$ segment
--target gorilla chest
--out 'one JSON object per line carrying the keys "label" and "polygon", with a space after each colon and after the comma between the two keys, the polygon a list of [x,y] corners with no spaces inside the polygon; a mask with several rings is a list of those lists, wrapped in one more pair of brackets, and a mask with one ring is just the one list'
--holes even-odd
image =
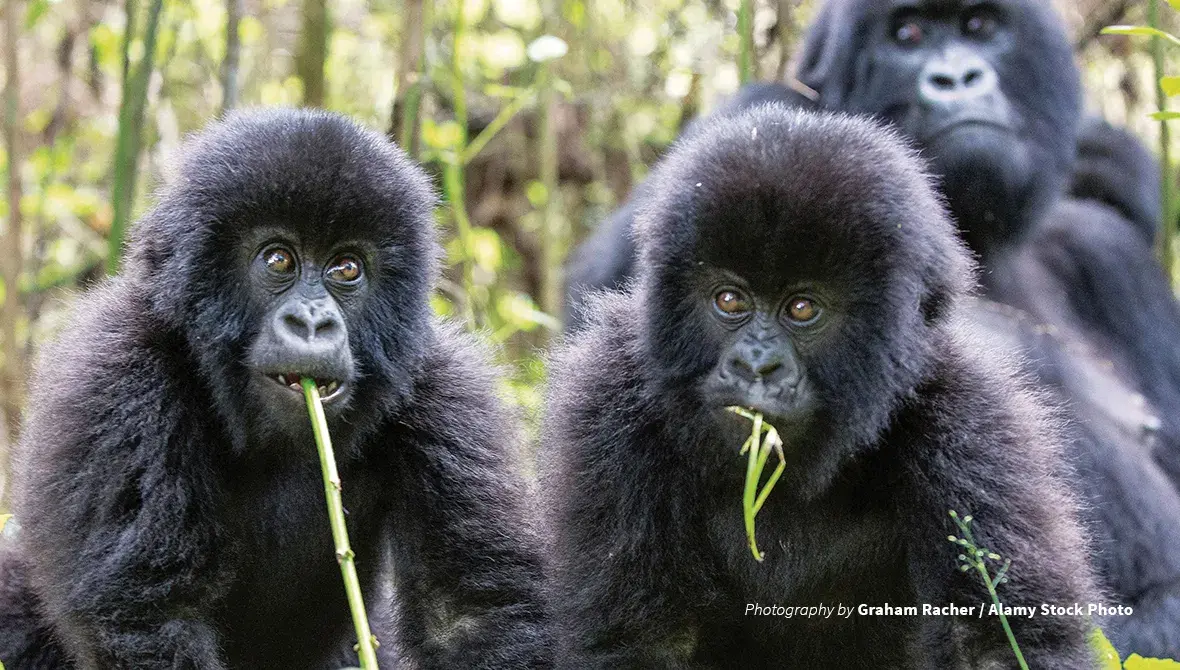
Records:
{"label": "gorilla chest", "polygon": [[888,532],[892,521],[884,510],[801,507],[793,509],[784,504],[772,505],[769,501],[756,518],[757,541],[766,559],[760,563],[754,560],[748,547],[739,509],[725,519],[718,519],[714,540],[722,545],[729,572],[743,596],[771,602],[804,601],[815,604],[841,598],[905,595],[909,588],[907,580],[882,580],[881,575],[904,574],[904,550],[895,534]]}
{"label": "gorilla chest", "polygon": [[[266,652],[285,656],[293,640],[307,640],[315,648],[300,653],[323,653],[334,634],[347,634],[348,614],[326,509],[325,491],[317,463],[311,462],[244,472],[241,477],[229,482],[225,518],[231,519],[234,572],[223,612],[229,650],[232,656],[235,639],[249,639],[256,648],[261,640],[272,640],[285,647]],[[380,513],[372,497],[364,494],[374,488],[364,473],[342,473],[350,545],[358,557],[357,564],[363,587],[371,585],[380,560]],[[242,648],[242,653],[257,654],[257,650]]]}
{"label": "gorilla chest", "polygon": [[[766,560],[755,562],[747,546],[739,509],[713,523],[713,542],[720,542],[730,586],[721,589],[723,617],[715,619],[733,621],[731,629],[713,631],[717,639],[702,631],[701,657],[714,653],[731,658],[736,654],[750,667],[761,667],[767,658],[779,659],[775,667],[903,667],[908,644],[917,624],[917,617],[870,617],[857,614],[859,606],[911,605],[916,597],[907,573],[907,552],[894,532],[890,512],[870,506],[772,507],[769,502],[758,515],[757,540]],[[825,609],[811,612],[785,609],[821,606]],[[752,605],[781,609],[750,610]],[[785,658],[795,659],[797,666],[781,661]]]}

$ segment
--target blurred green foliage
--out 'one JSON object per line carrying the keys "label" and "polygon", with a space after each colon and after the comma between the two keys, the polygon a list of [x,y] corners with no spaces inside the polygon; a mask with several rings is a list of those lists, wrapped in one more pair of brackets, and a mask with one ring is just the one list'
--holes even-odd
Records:
{"label": "blurred green foliage", "polygon": [[[467,300],[473,307],[475,325],[498,346],[510,378],[508,392],[534,417],[544,376],[543,353],[560,330],[560,305],[552,304],[566,253],[627,194],[688,121],[737,88],[740,79],[778,79],[790,73],[790,59],[817,4],[814,0],[476,0],[334,0],[327,3],[324,107],[347,113],[373,128],[394,130],[395,103],[413,83],[421,83],[422,101],[412,129],[416,156],[434,174],[441,193],[449,160],[462,168],[462,195],[446,192],[438,214],[448,261],[435,303],[438,312],[460,317]],[[23,317],[18,325],[18,351],[3,358],[25,367],[39,344],[59,327],[73,290],[95,280],[110,251],[114,162],[125,53],[132,68],[144,61],[142,29],[125,45],[126,2],[96,3],[86,0],[25,0],[20,49],[21,209],[27,229],[20,284]],[[165,0],[147,96],[133,214],[145,212],[186,135],[214,119],[223,105],[221,69],[227,55],[226,3]],[[304,87],[295,67],[307,6],[304,0],[244,0],[240,37],[238,101],[241,106],[302,104]],[[1134,97],[1125,81],[1111,81],[1110,71],[1129,73],[1143,55],[1092,39],[1079,43],[1095,105],[1117,122],[1132,120],[1145,102]],[[1058,3],[1074,31],[1085,36],[1089,11],[1101,2]],[[403,45],[416,35],[422,39],[422,73],[405,72]],[[472,226],[463,243],[456,235],[455,201],[462,201]],[[456,55],[454,29],[461,8],[465,29]],[[549,184],[541,173],[548,157],[557,162]],[[467,124],[456,123],[456,103],[466,106]],[[414,6],[425,8],[425,20],[407,20]],[[149,2],[134,3],[140,27]],[[0,200],[0,221],[7,221],[10,203]],[[1131,23],[1143,17],[1137,9],[1124,17]],[[1136,126],[1153,140],[1151,126]]]}

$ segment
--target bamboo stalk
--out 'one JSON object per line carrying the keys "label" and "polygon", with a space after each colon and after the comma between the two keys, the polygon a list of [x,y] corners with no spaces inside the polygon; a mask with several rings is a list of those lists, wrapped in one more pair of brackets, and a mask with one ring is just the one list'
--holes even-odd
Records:
{"label": "bamboo stalk", "polygon": [[472,237],[471,224],[466,207],[465,194],[466,185],[464,157],[468,142],[466,94],[463,75],[462,46],[466,31],[465,2],[459,1],[457,7],[452,34],[452,46],[451,77],[454,114],[460,135],[458,143],[447,162],[444,171],[444,189],[452,210],[461,253],[459,261],[464,295],[462,310],[464,321],[471,327],[478,327],[480,323],[476,303],[472,247]]}
{"label": "bamboo stalk", "polygon": [[739,61],[739,78],[742,85],[749,83],[757,78],[755,58],[756,58],[754,43],[754,11],[753,0],[740,0],[738,15],[737,29],[739,33],[740,42]]}
{"label": "bamboo stalk", "polygon": [[[148,20],[143,38],[144,52],[138,67],[131,73],[129,60],[126,64],[127,69],[120,106],[112,192],[113,217],[108,241],[107,272],[111,274],[117,273],[121,261],[123,240],[131,218],[138,173],[138,162],[142,140],[142,129],[149,83],[154,64],[155,50],[160,16],[163,10],[163,0],[154,0],[149,8]],[[131,31],[134,3],[128,2],[128,31],[125,37],[125,50],[134,36]]]}
{"label": "bamboo stalk", "polygon": [[[1175,171],[1172,163],[1170,126],[1168,121],[1160,121],[1160,134],[1159,145],[1161,164],[1161,191],[1163,220],[1157,245],[1157,252],[1170,282],[1174,277],[1174,238],[1176,234],[1175,205],[1176,194]],[[1151,50],[1156,86],[1156,102],[1158,111],[1164,111],[1167,107],[1167,97],[1160,82],[1166,73],[1164,46],[1163,38],[1156,36],[1151,38]],[[1150,0],[1148,7],[1148,25],[1153,28],[1160,28],[1159,0]]]}
{"label": "bamboo stalk", "polygon": [[326,420],[318,390],[313,379],[303,378],[301,383],[308,408],[323,475],[329,517],[337,561],[340,566],[348,602],[358,640],[357,648],[361,665],[364,670],[374,670],[378,668],[373,637],[368,622],[355,562],[355,555],[349,545],[342,496],[342,487],[337,468]]}

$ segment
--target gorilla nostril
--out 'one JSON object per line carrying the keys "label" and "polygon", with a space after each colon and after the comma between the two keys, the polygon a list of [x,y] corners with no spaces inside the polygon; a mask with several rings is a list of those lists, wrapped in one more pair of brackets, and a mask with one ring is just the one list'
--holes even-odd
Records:
{"label": "gorilla nostril", "polygon": [[328,318],[318,320],[315,326],[313,337],[321,337],[333,335],[338,329],[338,324],[335,318]]}
{"label": "gorilla nostril", "polygon": [[777,371],[783,368],[782,362],[777,361],[770,361],[759,366],[755,371],[758,376],[768,377]]}
{"label": "gorilla nostril", "polygon": [[943,90],[953,90],[956,86],[956,81],[953,76],[943,73],[936,73],[930,76],[931,83],[938,89]]}
{"label": "gorilla nostril", "polygon": [[730,360],[729,368],[733,374],[747,382],[752,382],[762,379],[770,381],[772,377],[784,370],[784,366],[781,360],[776,359],[751,361],[741,356],[736,356]]}
{"label": "gorilla nostril", "polygon": [[966,73],[963,78],[963,82],[964,86],[969,87],[982,83],[984,76],[983,70],[975,69]]}
{"label": "gorilla nostril", "polygon": [[294,314],[287,314],[282,317],[282,322],[286,329],[293,334],[302,339],[306,339],[310,337],[312,333],[306,321],[302,318]]}

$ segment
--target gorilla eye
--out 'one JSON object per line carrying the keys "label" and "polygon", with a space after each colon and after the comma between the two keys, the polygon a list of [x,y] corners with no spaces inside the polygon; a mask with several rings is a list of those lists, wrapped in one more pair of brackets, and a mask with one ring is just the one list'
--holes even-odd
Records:
{"label": "gorilla eye", "polygon": [[326,272],[327,277],[331,280],[340,283],[352,283],[358,280],[362,273],[362,267],[360,261],[354,257],[349,255],[343,255],[336,258]]}
{"label": "gorilla eye", "polygon": [[741,316],[751,311],[748,299],[740,293],[731,289],[726,289],[717,293],[714,299],[714,305],[722,314],[733,317]]}
{"label": "gorilla eye", "polygon": [[975,12],[968,15],[964,20],[962,30],[965,35],[978,39],[989,39],[994,35],[997,29],[998,25],[996,18],[987,12]]}
{"label": "gorilla eye", "polygon": [[801,325],[809,324],[819,317],[820,311],[819,307],[811,298],[802,297],[791,298],[788,309],[788,317],[793,323]]}
{"label": "gorilla eye", "polygon": [[921,43],[924,38],[924,32],[922,27],[916,19],[911,18],[897,21],[894,25],[893,32],[893,38],[896,43],[906,46],[916,46]]}
{"label": "gorilla eye", "polygon": [[264,252],[263,259],[267,269],[273,273],[286,275],[294,272],[296,265],[294,254],[290,251],[281,247],[274,247]]}

